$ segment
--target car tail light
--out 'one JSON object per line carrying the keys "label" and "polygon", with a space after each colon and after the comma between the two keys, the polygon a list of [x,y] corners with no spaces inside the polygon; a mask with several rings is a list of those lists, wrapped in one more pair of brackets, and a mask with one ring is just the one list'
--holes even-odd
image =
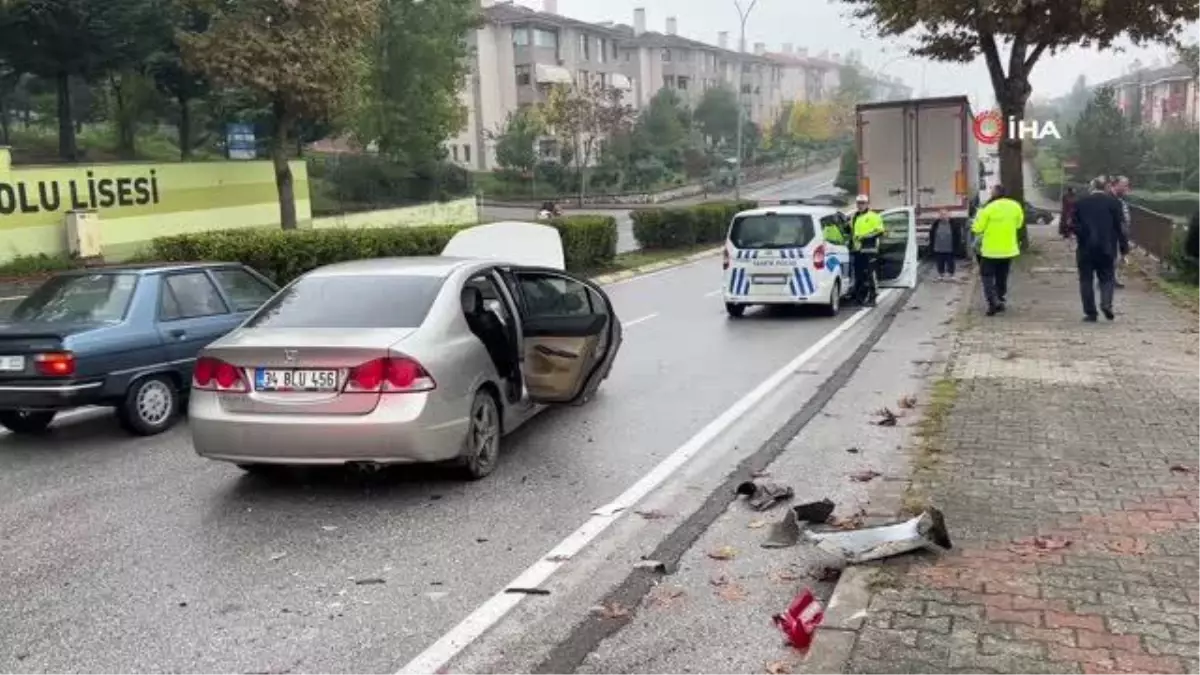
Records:
{"label": "car tail light", "polygon": [[730,255],[728,249],[723,249],[723,269],[728,269],[730,265]]}
{"label": "car tail light", "polygon": [[249,390],[240,368],[219,359],[208,357],[200,357],[195,364],[192,385],[194,389],[206,391],[231,392],[245,392]]}
{"label": "car tail light", "polygon": [[34,360],[36,371],[43,375],[57,377],[63,377],[73,375],[76,371],[76,356],[70,352],[51,352],[34,355]]}
{"label": "car tail light", "polygon": [[826,250],[824,244],[820,244],[815,249],[812,256],[815,269],[824,269],[825,265]]}
{"label": "car tail light", "polygon": [[344,391],[348,393],[398,393],[428,391],[435,388],[435,382],[426,370],[416,361],[407,357],[391,357],[371,360],[350,370]]}

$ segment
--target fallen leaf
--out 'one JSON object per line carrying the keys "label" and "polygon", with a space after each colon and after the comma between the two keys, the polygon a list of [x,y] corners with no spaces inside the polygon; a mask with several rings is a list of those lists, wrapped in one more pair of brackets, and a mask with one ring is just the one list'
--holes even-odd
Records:
{"label": "fallen leaf", "polygon": [[888,408],[884,407],[875,413],[875,415],[880,418],[873,423],[879,426],[895,426],[899,417]]}
{"label": "fallen leaf", "polygon": [[1112,466],[1107,462],[1101,461],[1097,463],[1100,467],[1109,468]]}
{"label": "fallen leaf", "polygon": [[321,527],[322,530],[328,532],[336,531],[338,528],[338,526],[330,525],[325,525]]}
{"label": "fallen leaf", "polygon": [[647,601],[648,605],[658,607],[665,607],[670,605],[685,595],[684,589],[678,587],[668,586],[658,586],[650,594]]}
{"label": "fallen leaf", "polygon": [[768,573],[768,578],[777,583],[791,582],[800,580],[802,576],[796,572],[791,570],[774,570]]}
{"label": "fallen leaf", "polygon": [[866,469],[854,473],[849,476],[852,481],[857,482],[868,482],[882,475],[881,473],[870,469]]}
{"label": "fallen leaf", "polygon": [[731,546],[724,546],[720,548],[707,553],[708,557],[712,559],[724,561],[733,559],[737,554],[737,550]]}
{"label": "fallen leaf", "polygon": [[1051,536],[1036,536],[1015,540],[1009,548],[1010,551],[1023,555],[1034,555],[1044,553],[1050,553],[1064,549],[1072,545],[1072,540]]}
{"label": "fallen leaf", "polygon": [[911,409],[916,407],[917,403],[917,398],[911,395],[907,395],[900,398],[898,402],[899,407],[907,409]]}
{"label": "fallen leaf", "polygon": [[865,510],[860,510],[847,517],[834,517],[829,524],[838,529],[845,530],[850,530],[862,528],[865,522],[866,514]]}
{"label": "fallen leaf", "polygon": [[281,552],[277,553],[271,554],[269,559],[274,562],[280,560],[284,558],[288,555],[287,552]]}
{"label": "fallen leaf", "polygon": [[846,452],[850,454],[858,454],[862,451],[857,447],[848,447],[847,449],[846,447]]}
{"label": "fallen leaf", "polygon": [[1191,474],[1197,471],[1194,467],[1191,467],[1179,464],[1175,464],[1170,467],[1170,471],[1173,473]]}
{"label": "fallen leaf", "polygon": [[717,587],[721,587],[725,586],[729,584],[728,578],[724,575],[719,576],[710,578],[709,582],[711,586]]}
{"label": "fallen leaf", "polygon": [[653,510],[641,510],[635,511],[636,514],[647,520],[653,520],[668,518],[670,515],[661,511],[651,509]]}
{"label": "fallen leaf", "polygon": [[766,520],[757,519],[749,522],[746,526],[750,529],[759,529],[764,527],[769,524]]}
{"label": "fallen leaf", "polygon": [[629,610],[619,603],[615,602],[610,602],[597,607],[593,608],[593,613],[605,619],[614,619],[626,617],[630,614]]}
{"label": "fallen leaf", "polygon": [[1014,360],[1019,356],[1019,352],[1013,350],[1009,350],[1000,356],[1000,359],[1005,360]]}
{"label": "fallen leaf", "polygon": [[913,310],[918,310],[922,308],[918,305],[914,305],[908,308],[910,311]]}
{"label": "fallen leaf", "polygon": [[767,477],[771,475],[769,471],[763,470],[757,470],[752,472],[752,477],[758,478]]}
{"label": "fallen leaf", "polygon": [[729,584],[722,587],[716,592],[717,596],[724,600],[732,602],[740,601],[745,599],[749,596],[744,587],[738,584]]}
{"label": "fallen leaf", "polygon": [[1107,547],[1114,552],[1126,555],[1143,555],[1148,551],[1149,545],[1145,540],[1140,539],[1124,540],[1119,539],[1108,542]]}
{"label": "fallen leaf", "polygon": [[771,675],[785,675],[791,673],[791,664],[784,661],[774,661],[766,663],[765,669],[767,673]]}
{"label": "fallen leaf", "polygon": [[357,585],[378,585],[385,584],[386,580],[382,578],[378,577],[372,577],[370,578],[355,579],[354,582]]}

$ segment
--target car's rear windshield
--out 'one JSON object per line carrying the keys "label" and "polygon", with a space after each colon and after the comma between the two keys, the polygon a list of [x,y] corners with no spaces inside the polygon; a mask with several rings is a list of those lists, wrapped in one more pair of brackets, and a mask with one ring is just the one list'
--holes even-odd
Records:
{"label": "car's rear windshield", "polygon": [[128,273],[98,273],[94,274],[75,274],[52,277],[44,282],[20,303],[11,314],[11,321],[30,323],[52,323],[59,322],[78,323],[120,321],[126,316],[137,282],[137,275]]}
{"label": "car's rear windshield", "polygon": [[764,249],[801,248],[808,245],[816,235],[812,218],[806,214],[765,214],[739,217],[735,219],[730,232],[730,241],[736,249]]}
{"label": "car's rear windshield", "polygon": [[421,325],[444,281],[443,277],[420,275],[353,275],[349,276],[314,276],[301,278],[274,296],[246,323],[248,327],[271,328],[372,328],[417,327]]}

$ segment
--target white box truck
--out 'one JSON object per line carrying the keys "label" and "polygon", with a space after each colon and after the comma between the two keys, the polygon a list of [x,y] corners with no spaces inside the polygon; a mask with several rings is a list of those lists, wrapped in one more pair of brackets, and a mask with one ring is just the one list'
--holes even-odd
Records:
{"label": "white box truck", "polygon": [[978,144],[973,131],[973,116],[966,95],[860,104],[856,108],[856,126],[859,192],[869,196],[872,209],[880,210],[905,206],[915,206],[918,220],[918,242],[926,247],[929,227],[940,210],[946,210],[955,224],[957,249],[965,253],[965,228],[971,213],[971,204],[980,187]]}

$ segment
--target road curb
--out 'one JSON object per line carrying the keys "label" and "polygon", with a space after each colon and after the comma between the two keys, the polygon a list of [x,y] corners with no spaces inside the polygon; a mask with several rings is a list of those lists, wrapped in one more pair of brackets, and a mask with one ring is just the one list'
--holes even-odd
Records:
{"label": "road curb", "polygon": [[607,285],[627,280],[639,276],[680,266],[706,258],[715,256],[721,252],[722,247],[716,247],[685,256],[668,259],[626,270],[592,277],[592,281],[601,285]]}
{"label": "road curb", "polygon": [[823,622],[817,629],[813,643],[800,666],[799,673],[842,673],[849,660],[857,639],[858,633],[865,620],[872,593],[872,585],[879,573],[877,566],[853,567],[847,568],[841,575],[827,604]]}

